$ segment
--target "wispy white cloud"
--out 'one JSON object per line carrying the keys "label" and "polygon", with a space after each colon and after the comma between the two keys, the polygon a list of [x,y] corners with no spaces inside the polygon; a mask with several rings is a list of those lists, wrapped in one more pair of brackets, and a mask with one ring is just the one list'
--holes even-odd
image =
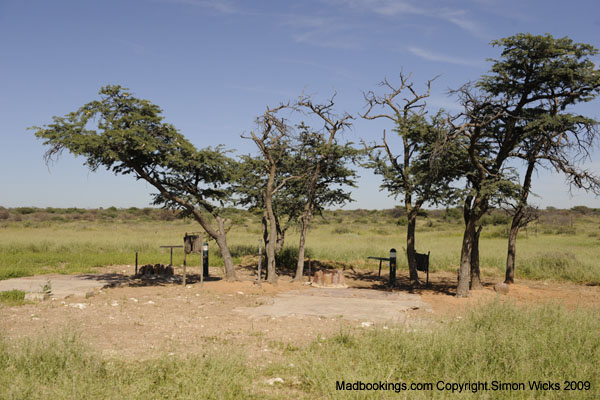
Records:
{"label": "wispy white cloud", "polygon": [[444,9],[435,11],[434,12],[434,17],[436,17],[451,23],[475,36],[480,38],[489,39],[489,35],[486,31],[484,27],[478,22],[474,20],[469,18],[467,12],[464,10],[458,10]]}
{"label": "wispy white cloud", "polygon": [[226,14],[231,14],[238,13],[240,10],[234,3],[229,0],[166,0],[167,2],[197,6],[214,10],[215,11]]}
{"label": "wispy white cloud", "polygon": [[485,27],[477,21],[469,17],[469,11],[459,8],[439,7],[437,6],[427,7],[420,5],[415,5],[412,1],[406,0],[323,0],[332,4],[336,4],[357,10],[369,12],[389,17],[401,15],[415,15],[432,18],[445,21],[454,25],[466,31],[475,36],[488,40],[490,35],[486,31]]}
{"label": "wispy white cloud", "polygon": [[422,48],[413,46],[409,46],[407,49],[408,51],[417,56],[430,61],[442,62],[459,65],[472,66],[481,66],[482,62],[478,60],[474,60],[460,57],[452,56],[447,55],[430,51]]}
{"label": "wispy white cloud", "polygon": [[293,28],[292,37],[296,42],[324,47],[342,49],[355,49],[360,47],[360,40],[356,35],[356,25],[344,22],[334,17],[310,16],[301,16],[295,15],[289,17],[284,20],[284,24]]}

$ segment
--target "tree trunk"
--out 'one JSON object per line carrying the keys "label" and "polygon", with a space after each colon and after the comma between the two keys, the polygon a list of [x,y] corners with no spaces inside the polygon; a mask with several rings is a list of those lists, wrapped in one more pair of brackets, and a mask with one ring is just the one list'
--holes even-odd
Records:
{"label": "tree trunk", "polygon": [[302,281],[304,265],[305,247],[307,232],[309,225],[310,217],[309,215],[305,215],[301,217],[301,227],[299,245],[298,255],[298,259],[296,273],[294,279],[296,281]]}
{"label": "tree trunk", "polygon": [[421,284],[418,277],[416,257],[415,242],[415,230],[416,226],[417,210],[413,209],[409,209],[408,205],[407,210],[408,225],[407,228],[407,258],[409,270],[409,274],[410,282],[411,286],[417,286]]}
{"label": "tree trunk", "polygon": [[531,186],[531,177],[535,167],[535,159],[528,161],[528,167],[525,175],[520,198],[512,220],[509,234],[507,256],[505,279],[504,283],[509,284],[513,284],[514,280],[516,253],[516,243],[519,230],[521,226],[525,211],[528,196]]}
{"label": "tree trunk", "polygon": [[225,276],[227,281],[236,281],[237,279],[235,271],[235,268],[231,254],[228,248],[225,236],[222,236],[215,240],[219,247],[224,263],[225,272]]}
{"label": "tree trunk", "polygon": [[216,216],[215,219],[217,223],[218,227],[218,232],[209,233],[215,240],[220,250],[222,258],[224,263],[225,273],[225,277],[227,281],[233,281],[237,280],[234,263],[230,252],[227,243],[226,236],[225,221],[222,217]]}
{"label": "tree trunk", "polygon": [[508,241],[508,249],[506,269],[505,279],[504,283],[509,284],[513,284],[514,282],[515,260],[516,252],[516,242],[519,229],[519,224],[515,225],[513,218],[513,222],[511,225]]}
{"label": "tree trunk", "polygon": [[470,270],[471,266],[471,255],[474,235],[475,233],[475,225],[471,218],[468,219],[463,236],[460,265],[458,276],[458,283],[456,297],[468,297],[469,295]]}
{"label": "tree trunk", "polygon": [[[474,199],[471,195],[466,198],[463,210],[464,214],[465,226],[461,251],[461,257],[459,271],[459,280],[457,290],[457,297],[468,297],[471,280],[471,268],[473,245],[477,236],[477,225],[482,215],[486,212],[488,204],[488,198],[477,195]],[[476,260],[478,261],[478,254]]]}
{"label": "tree trunk", "polygon": [[481,231],[483,227],[480,225],[477,229],[474,235],[473,240],[471,252],[471,269],[470,274],[471,278],[470,287],[471,290],[478,290],[483,288],[481,281],[480,275],[479,260],[479,240]]}
{"label": "tree trunk", "polygon": [[276,255],[280,253],[284,246],[285,240],[285,236],[286,230],[282,230],[279,220],[275,215],[276,221],[277,236],[276,247]]}
{"label": "tree trunk", "polygon": [[277,234],[276,221],[272,205],[272,198],[270,192],[269,195],[265,196],[265,207],[267,215],[267,219],[269,224],[268,235],[268,241],[266,245],[267,265],[267,275],[268,273],[267,281],[271,283],[277,283],[276,264],[276,250]]}
{"label": "tree trunk", "polygon": [[[262,234],[265,252],[266,254],[266,250],[268,242],[268,223],[267,221],[266,210],[263,214],[261,221],[262,225]],[[262,270],[265,271],[265,280],[269,279],[268,278],[268,271],[265,267],[265,263],[267,259],[266,257],[267,256],[263,257],[261,261],[263,265],[261,267]]]}
{"label": "tree trunk", "polygon": [[170,200],[183,206],[193,215],[195,219],[202,227],[208,235],[214,239],[219,247],[224,264],[225,270],[225,276],[228,281],[233,281],[237,280],[235,272],[235,268],[230,251],[229,251],[226,238],[225,219],[217,215],[214,215],[219,230],[215,230],[200,210],[196,209],[193,205],[184,199],[177,196],[167,191],[163,185],[152,177],[141,168],[136,168],[135,170],[139,176],[158,189],[160,193]]}

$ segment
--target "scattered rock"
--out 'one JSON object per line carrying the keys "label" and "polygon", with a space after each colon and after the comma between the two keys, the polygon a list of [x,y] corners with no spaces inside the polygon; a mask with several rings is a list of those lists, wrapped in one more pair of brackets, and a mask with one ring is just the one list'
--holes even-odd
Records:
{"label": "scattered rock", "polygon": [[494,285],[494,289],[497,293],[506,295],[509,291],[509,285],[503,282],[500,282]]}
{"label": "scattered rock", "polygon": [[374,323],[370,321],[366,321],[361,323],[361,327],[369,327],[373,326]]}
{"label": "scattered rock", "polygon": [[284,380],[282,378],[278,377],[274,378],[273,378],[266,380],[266,384],[267,383],[270,385],[274,385],[276,383],[284,383]]}
{"label": "scattered rock", "polygon": [[86,308],[87,306],[86,304],[80,303],[72,303],[68,305],[73,308],[78,308],[82,310]]}

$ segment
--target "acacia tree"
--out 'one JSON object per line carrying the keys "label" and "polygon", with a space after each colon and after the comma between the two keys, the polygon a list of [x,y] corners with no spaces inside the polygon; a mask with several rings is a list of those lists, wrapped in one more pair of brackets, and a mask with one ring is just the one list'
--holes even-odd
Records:
{"label": "acacia tree", "polygon": [[231,195],[229,185],[234,167],[234,163],[221,148],[196,149],[174,126],[163,122],[160,108],[149,101],[135,98],[127,89],[120,86],[105,86],[100,91],[101,99],[90,102],[63,117],[53,117],[53,123],[43,127],[35,127],[37,137],[44,140],[44,144],[50,146],[45,156],[47,162],[58,156],[65,150],[77,156],[82,156],[86,159],[85,164],[93,171],[103,167],[117,174],[130,174],[149,183],[159,191],[154,196],[154,204],[168,208],[181,210],[183,214],[193,217],[219,246],[225,267],[226,278],[231,281],[236,279],[234,266],[226,238],[228,220],[221,215],[224,205],[228,203]]}
{"label": "acacia tree", "polygon": [[352,143],[339,144],[336,139],[331,140],[322,132],[314,132],[303,124],[298,128],[300,129],[298,146],[301,160],[297,165],[305,174],[302,178],[291,183],[292,192],[298,201],[299,231],[298,261],[294,280],[302,280],[303,274],[306,243],[310,222],[315,215],[319,215],[326,207],[342,205],[352,200],[350,193],[346,191],[344,187],[355,187],[356,172],[347,166],[359,157],[359,152],[352,147]]}
{"label": "acacia tree", "polygon": [[351,201],[350,194],[344,191],[343,186],[355,186],[356,173],[345,165],[356,160],[358,152],[352,147],[352,143],[339,144],[337,135],[351,125],[352,116],[346,113],[340,116],[334,112],[335,98],[335,93],[326,104],[316,104],[308,97],[302,95],[295,106],[298,110],[314,116],[322,122],[322,129],[314,131],[303,123],[298,127],[300,131],[298,146],[302,162],[297,164],[302,172],[303,178],[294,183],[297,195],[301,198],[302,209],[299,214],[300,228],[300,233],[298,259],[295,280],[301,280],[303,276],[306,239],[310,222],[315,213],[320,213],[326,206],[339,205]]}
{"label": "acacia tree", "polygon": [[[237,204],[247,208],[251,211],[260,211],[262,215],[261,221],[263,229],[263,240],[266,246],[268,242],[269,233],[268,219],[265,207],[264,196],[268,180],[264,172],[264,159],[245,154],[238,165],[237,175],[234,190],[238,197]],[[272,195],[273,212],[275,216],[277,237],[275,251],[277,255],[283,248],[287,231],[297,222],[303,203],[300,195],[288,181],[283,187]],[[294,168],[297,161],[292,159],[297,156],[297,152],[292,147],[282,155],[286,160],[280,160],[275,178],[275,187],[279,186],[281,180],[290,174],[289,170]]]}
{"label": "acacia tree", "polygon": [[[482,288],[479,267],[479,249],[478,242],[482,227],[479,223],[480,219],[489,209],[490,203],[512,197],[516,188],[513,171],[504,165],[507,155],[502,160],[497,153],[498,141],[504,140],[497,122],[504,112],[503,104],[494,102],[492,96],[475,93],[471,85],[467,84],[452,93],[458,94],[459,100],[464,108],[464,112],[447,120],[450,126],[440,143],[444,143],[438,149],[451,144],[460,146],[466,156],[467,167],[464,174],[467,184],[464,192],[463,215],[465,226],[461,251],[461,261],[459,269],[459,282],[457,290],[457,297],[467,297],[470,289]],[[441,158],[446,157],[447,151],[442,151],[435,156]],[[456,126],[455,121],[463,119],[461,124]]]}
{"label": "acacia tree", "polygon": [[[533,138],[543,138],[544,134],[554,130],[547,127],[539,130],[541,122],[556,115],[548,105],[553,104],[557,110],[563,111],[568,107],[582,101],[588,101],[597,95],[600,84],[600,77],[588,57],[596,52],[590,45],[574,44],[569,38],[555,39],[550,35],[538,36],[527,34],[518,35],[492,42],[492,46],[503,46],[500,60],[495,60],[489,75],[483,76],[476,85],[481,94],[474,93],[473,88],[466,86],[458,90],[465,110],[461,115],[462,123],[455,126],[454,137],[462,137],[461,141],[465,143],[474,172],[472,181],[476,183],[464,204],[466,225],[463,241],[457,297],[469,296],[469,283],[472,288],[481,287],[479,273],[472,268],[472,248],[479,219],[487,209],[493,194],[504,188],[507,196],[518,197],[516,187],[506,177],[508,161]],[[543,152],[549,147],[543,145],[530,147]],[[566,170],[572,170],[572,163],[563,165]],[[556,154],[557,146],[550,146],[552,153]],[[567,161],[566,151],[561,154],[563,161]],[[555,144],[565,144],[564,136]],[[582,178],[571,175],[575,181]],[[530,185],[530,179],[523,184]]]}
{"label": "acacia tree", "polygon": [[519,124],[523,131],[524,139],[520,146],[511,155],[525,161],[526,169],[518,196],[515,200],[514,211],[508,241],[505,283],[514,283],[517,233],[533,217],[527,201],[532,186],[532,174],[538,166],[551,169],[564,174],[570,186],[600,194],[600,177],[577,167],[578,162],[590,158],[590,150],[598,141],[598,121],[573,112],[572,105],[593,100],[600,93],[600,71],[589,58],[599,52],[590,45],[575,43],[567,38],[555,39],[551,36],[518,35],[494,43],[505,47],[502,60],[496,62],[495,69],[499,74],[492,77],[485,77],[482,85],[487,91],[507,91],[507,87],[516,92],[524,91],[525,77],[535,67],[548,72],[539,79],[547,79],[535,93],[536,99],[531,106],[523,110]]}
{"label": "acacia tree", "polygon": [[[384,118],[393,122],[395,131],[403,141],[401,151],[398,155],[390,148],[384,131],[381,144],[371,147],[369,167],[384,178],[382,187],[394,195],[402,195],[408,222],[406,238],[407,247],[406,251],[411,285],[420,285],[416,262],[415,235],[416,221],[419,212],[426,202],[434,204],[442,202],[451,203],[456,191],[449,185],[460,173],[460,158],[456,152],[459,148],[452,143],[447,145],[444,157],[436,159],[435,165],[431,164],[430,156],[444,127],[444,121],[439,113],[428,121],[426,117],[427,109],[426,100],[430,95],[432,79],[426,83],[426,92],[418,93],[407,75],[400,73],[400,86],[396,87],[386,80],[379,83],[389,91],[380,97],[371,91],[364,95],[367,105],[367,110],[361,117],[370,120]],[[377,115],[376,108],[385,110]],[[408,92],[408,96],[400,100],[403,94]]]}
{"label": "acacia tree", "polygon": [[282,175],[291,170],[284,167],[289,159],[288,155],[290,150],[291,131],[285,119],[277,116],[277,112],[287,109],[289,105],[281,105],[272,109],[268,108],[265,112],[257,121],[260,131],[259,133],[252,131],[249,138],[253,140],[259,150],[262,157],[262,168],[266,181],[262,192],[266,219],[268,223],[268,238],[266,242],[267,268],[267,281],[273,283],[277,281],[276,267],[277,219],[274,203],[274,196],[285,187],[289,180],[297,179],[302,176],[302,172],[295,175],[291,174]]}

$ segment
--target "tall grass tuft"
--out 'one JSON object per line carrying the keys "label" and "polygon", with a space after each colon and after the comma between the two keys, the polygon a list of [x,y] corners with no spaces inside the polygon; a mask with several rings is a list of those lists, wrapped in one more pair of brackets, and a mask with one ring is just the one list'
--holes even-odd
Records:
{"label": "tall grass tuft", "polygon": [[7,291],[0,291],[0,303],[9,306],[14,306],[26,304],[25,297],[25,292],[21,290],[14,289]]}

